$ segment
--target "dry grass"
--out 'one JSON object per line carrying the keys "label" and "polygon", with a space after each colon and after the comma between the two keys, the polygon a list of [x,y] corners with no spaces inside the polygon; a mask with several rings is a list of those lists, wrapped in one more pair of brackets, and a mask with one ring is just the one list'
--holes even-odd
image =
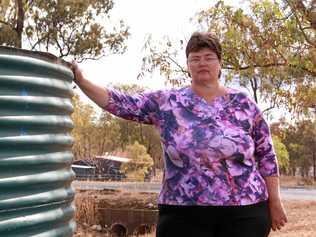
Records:
{"label": "dry grass", "polygon": [[281,176],[280,179],[280,185],[283,187],[298,187],[312,188],[316,188],[316,183],[313,179],[312,177],[304,178],[303,178],[299,176],[294,177],[292,176]]}
{"label": "dry grass", "polygon": [[77,190],[75,198],[75,204],[76,208],[75,217],[77,223],[82,224],[88,225],[90,226],[95,224],[99,222],[99,215],[97,210],[97,206],[98,204],[97,199],[98,195],[96,194],[86,195],[82,194],[85,192],[78,192]]}
{"label": "dry grass", "polygon": [[[77,209],[76,214],[76,220],[79,228],[74,237],[96,237],[107,236],[106,234],[91,230],[87,227],[99,223],[99,217],[97,210],[98,205],[104,207],[109,206],[107,207],[136,208],[148,208],[147,203],[155,203],[156,194],[135,193],[121,192],[90,191],[89,191],[87,192],[77,192],[75,201]],[[284,205],[287,212],[289,222],[287,224],[281,231],[271,232],[270,237],[316,237],[316,201],[284,200]],[[155,237],[154,233],[142,237]],[[151,208],[157,208],[155,206]]]}
{"label": "dry grass", "polygon": [[136,209],[157,209],[156,201],[157,197],[157,194],[151,193],[143,193],[108,190],[98,191],[91,190],[89,191],[77,191],[75,197],[76,213],[75,217],[77,225],[77,230],[74,237],[104,237],[108,236],[106,233],[107,229],[102,229],[103,233],[100,233],[91,229],[92,225],[100,225],[101,221],[100,222],[101,216],[97,209],[101,208],[105,208]]}

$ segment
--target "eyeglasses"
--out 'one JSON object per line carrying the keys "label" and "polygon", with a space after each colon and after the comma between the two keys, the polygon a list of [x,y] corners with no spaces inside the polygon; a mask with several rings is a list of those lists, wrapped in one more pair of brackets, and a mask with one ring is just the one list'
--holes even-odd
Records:
{"label": "eyeglasses", "polygon": [[200,62],[205,62],[207,64],[211,64],[219,60],[218,59],[217,57],[205,57],[207,58],[199,57],[192,57],[194,58],[189,58],[188,61],[190,64],[196,65],[202,63]]}

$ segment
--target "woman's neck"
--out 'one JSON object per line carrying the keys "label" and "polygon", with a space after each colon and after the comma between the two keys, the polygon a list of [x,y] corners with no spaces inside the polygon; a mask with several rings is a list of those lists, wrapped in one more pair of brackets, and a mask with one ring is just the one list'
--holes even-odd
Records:
{"label": "woman's neck", "polygon": [[227,93],[227,89],[223,86],[218,83],[209,83],[205,85],[203,84],[199,84],[192,82],[191,87],[194,93],[206,100],[207,102],[211,102],[215,97],[224,95]]}

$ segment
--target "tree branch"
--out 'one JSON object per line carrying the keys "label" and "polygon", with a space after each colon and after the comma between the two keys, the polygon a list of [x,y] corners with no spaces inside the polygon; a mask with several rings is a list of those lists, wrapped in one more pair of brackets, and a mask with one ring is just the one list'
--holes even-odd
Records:
{"label": "tree branch", "polygon": [[[63,48],[59,42],[58,37],[58,33],[59,33],[62,39],[64,42],[64,38],[62,32],[59,31],[61,31],[61,27],[59,28],[60,30],[58,31],[57,29],[57,34],[56,32],[57,37],[53,39],[56,43],[57,46],[59,50],[60,55],[58,56],[61,58],[63,57],[68,55],[69,53],[69,51],[68,51],[65,56],[64,52],[65,46],[64,47]],[[65,41],[64,43],[63,41],[64,44],[65,45]]]}
{"label": "tree branch", "polygon": [[17,33],[17,40],[18,38],[17,45],[15,45],[19,48],[22,48],[22,35],[24,28],[24,19],[25,15],[24,8],[22,0],[16,0],[18,14],[17,15],[17,22],[16,29],[15,29]]}
{"label": "tree branch", "polygon": [[[223,69],[236,70],[246,70],[250,68],[266,68],[276,66],[274,67],[281,66],[288,66],[292,68],[298,67],[296,65],[292,65],[284,63],[272,63],[270,64],[262,64],[264,65],[257,64],[245,66],[235,67],[224,66],[222,67]],[[301,68],[302,70],[308,72],[310,75],[315,76],[316,76],[316,71],[312,71],[306,68],[302,67]]]}
{"label": "tree branch", "polygon": [[[278,97],[276,93],[272,98],[272,105],[269,107],[263,110],[263,114],[264,113],[276,107],[277,101],[277,99]],[[278,89],[281,87],[282,83],[282,81],[279,81],[279,82],[276,87]]]}
{"label": "tree branch", "polygon": [[27,1],[27,7],[25,8],[25,12],[27,12],[32,6],[34,2],[34,0],[29,0],[31,1]]}
{"label": "tree branch", "polygon": [[50,37],[50,33],[48,29],[48,32],[46,40],[46,50],[48,53],[49,49]]}
{"label": "tree branch", "polygon": [[277,99],[277,98],[276,94],[273,98],[272,105],[269,107],[263,110],[262,113],[264,113],[274,108],[275,108]]}
{"label": "tree branch", "polygon": [[[288,4],[293,13],[296,20],[297,24],[303,35],[306,41],[311,45],[315,47],[316,47],[316,43],[311,41],[307,36],[302,26],[298,17],[296,13],[296,12],[295,8],[294,10],[291,4],[286,0],[286,1]],[[302,4],[303,6],[303,3]]]}
{"label": "tree branch", "polygon": [[240,70],[246,70],[250,68],[260,68],[260,67],[262,68],[276,66],[287,66],[287,64],[285,63],[272,63],[270,64],[262,64],[264,65],[256,64],[252,65],[244,66],[235,67],[223,66],[223,69]]}
{"label": "tree branch", "polygon": [[[255,101],[258,103],[258,97],[257,93],[258,89],[258,82],[257,77],[253,77],[253,89]],[[251,79],[250,81],[252,81]]]}
{"label": "tree branch", "polygon": [[311,75],[315,77],[316,77],[316,71],[312,71],[306,68],[301,68],[302,70],[307,72]]}
{"label": "tree branch", "polygon": [[105,56],[107,55],[102,55],[98,57],[85,57],[79,60],[78,59],[78,63],[80,63],[86,60],[95,60],[93,61],[99,60]]}
{"label": "tree branch", "polygon": [[274,104],[273,106],[271,106],[263,110],[262,109],[262,113],[266,113],[268,111],[276,107],[275,106]]}
{"label": "tree branch", "polygon": [[54,39],[59,50],[60,56],[58,57],[62,57],[61,58],[68,55],[69,53],[68,51],[67,55],[64,55],[63,52],[64,49],[60,44],[57,38],[55,39]]}
{"label": "tree branch", "polygon": [[9,23],[5,21],[0,20],[0,23],[3,24],[4,24],[12,28],[14,27]]}
{"label": "tree branch", "polygon": [[169,56],[171,55],[168,55],[167,58],[173,62],[180,70],[183,74],[185,76],[187,76],[187,71],[179,64],[173,59]]}
{"label": "tree branch", "polygon": [[[36,42],[32,45],[30,46],[32,46],[31,50],[34,50],[36,46],[40,44],[42,40],[43,41],[45,39],[42,38],[40,39],[38,39],[37,42]],[[37,33],[37,38],[39,38],[38,34]]]}

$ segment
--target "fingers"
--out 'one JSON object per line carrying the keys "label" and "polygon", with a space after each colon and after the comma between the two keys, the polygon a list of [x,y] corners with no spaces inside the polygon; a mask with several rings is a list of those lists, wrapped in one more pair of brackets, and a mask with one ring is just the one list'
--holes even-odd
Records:
{"label": "fingers", "polygon": [[272,226],[271,227],[273,231],[276,231],[277,229],[277,227],[275,223],[273,222],[272,221]]}
{"label": "fingers", "polygon": [[284,215],[284,220],[286,224],[288,221],[287,217],[288,216]]}
{"label": "fingers", "polygon": [[286,216],[282,216],[284,217],[280,217],[278,220],[274,220],[272,221],[272,225],[271,227],[273,231],[280,230],[281,230],[282,226],[283,228],[287,222],[288,221]]}
{"label": "fingers", "polygon": [[78,65],[76,61],[74,60],[72,60],[71,65],[74,67],[78,67]]}
{"label": "fingers", "polygon": [[280,230],[281,230],[282,227],[281,224],[274,222],[273,222],[271,227],[273,231]]}
{"label": "fingers", "polygon": [[270,205],[270,212],[272,223],[271,222],[271,227],[273,231],[279,230],[283,227],[284,227],[288,220],[287,219],[286,213],[281,203],[275,203]]}
{"label": "fingers", "polygon": [[78,65],[76,61],[74,60],[72,60],[70,67],[74,75],[74,82],[77,82],[78,80],[78,75],[80,72],[79,66]]}
{"label": "fingers", "polygon": [[281,221],[276,224],[278,225],[276,225],[278,230],[281,230],[282,226],[283,228],[285,224],[283,221]]}
{"label": "fingers", "polygon": [[78,69],[78,65],[76,61],[74,60],[73,60],[70,65],[70,67],[74,74],[75,74],[76,70]]}

